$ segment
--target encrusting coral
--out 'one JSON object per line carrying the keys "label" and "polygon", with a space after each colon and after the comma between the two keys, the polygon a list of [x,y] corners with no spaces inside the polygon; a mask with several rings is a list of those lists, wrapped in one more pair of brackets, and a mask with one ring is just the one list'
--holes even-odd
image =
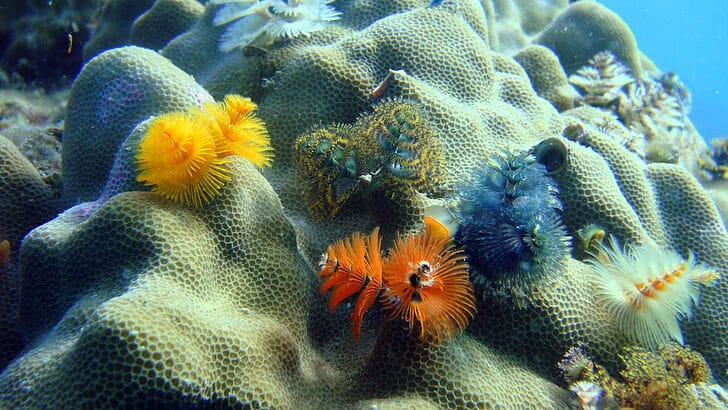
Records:
{"label": "encrusting coral", "polygon": [[[233,156],[229,164],[232,180],[223,186],[221,194],[204,207],[185,207],[148,192],[125,192],[110,198],[81,225],[70,211],[32,233],[24,247],[25,255],[31,256],[34,287],[25,291],[24,317],[25,334],[40,335],[52,327],[43,343],[9,366],[0,377],[0,400],[9,405],[42,406],[45,396],[55,391],[56,404],[72,406],[83,403],[137,407],[193,405],[242,405],[291,408],[342,408],[380,397],[351,386],[364,386],[375,369],[368,369],[369,349],[354,348],[344,339],[334,336],[341,323],[323,312],[325,305],[316,290],[316,278],[310,263],[298,253],[295,233],[270,185],[250,162]],[[467,379],[452,386],[484,403],[515,401],[535,405],[539,402],[561,404],[556,385],[528,371],[519,361],[499,355],[464,338],[469,347],[461,352],[456,367],[450,354],[435,353],[427,360],[424,353],[407,355],[407,360],[385,360],[389,376],[406,374],[410,360],[418,359],[421,371],[435,375],[466,373]],[[487,387],[473,380],[495,377],[499,369],[509,369],[541,398],[535,398],[518,389]],[[381,347],[379,360],[402,353],[401,343]],[[433,394],[421,396],[431,403],[446,404],[448,395],[432,390]],[[133,391],[117,396],[118,385],[108,380],[128,379]],[[48,240],[64,242],[62,254],[47,254]],[[380,331],[384,339],[404,335],[400,325]],[[38,402],[22,393],[27,382],[37,384]],[[372,344],[371,332],[361,335],[366,347]],[[61,376],[83,370],[83,375],[70,380]],[[347,355],[347,365],[340,366],[334,356]],[[55,267],[54,275],[42,274],[40,267]],[[76,263],[78,258],[94,262],[94,268]],[[316,332],[332,335],[334,339],[320,340]],[[46,300],[61,288],[64,296]],[[413,396],[403,386],[400,395]],[[396,377],[397,385],[407,381]]]}
{"label": "encrusting coral", "polygon": [[[703,354],[714,369],[717,380],[725,376],[726,363],[724,357],[726,325],[722,311],[726,302],[725,268],[728,258],[725,245],[728,237],[719,213],[697,180],[681,167],[670,164],[646,164],[623,146],[603,137],[603,133],[586,126],[587,137],[581,138],[578,143],[558,138],[544,140],[534,150],[537,160],[544,164],[558,185],[564,209],[562,216],[568,232],[573,236],[586,225],[595,224],[624,243],[647,244],[677,251],[686,261],[691,250],[696,261],[716,268],[720,276],[713,285],[702,289],[700,306],[693,310],[692,319],[681,324],[684,341]],[[607,366],[618,366],[615,346],[624,346],[630,341],[609,314],[597,304],[594,297],[599,284],[589,273],[591,269],[579,260],[567,260],[566,267],[548,286],[534,288],[528,296],[530,309],[514,310],[510,304],[499,304],[491,298],[483,304],[487,309],[479,307],[478,315],[468,329],[482,339],[500,338],[504,346],[512,346],[517,354],[534,354],[534,348],[540,358],[535,360],[545,366],[545,360],[554,359],[553,350],[564,350],[579,342],[588,342],[589,353]],[[554,333],[536,330],[541,344],[522,345],[521,339],[533,337],[534,329],[560,329]],[[702,230],[699,237],[694,234],[697,226]],[[688,220],[695,224],[684,224]]]}
{"label": "encrusting coral", "polygon": [[97,199],[107,181],[108,175],[120,145],[140,122],[154,115],[187,109],[213,99],[205,89],[196,83],[193,78],[153,51],[137,47],[122,47],[103,52],[84,66],[74,83],[68,103],[68,113],[65,120],[62,152],[63,202],[68,206],[84,201],[91,201]]}
{"label": "encrusting coral", "polygon": [[586,65],[588,60],[600,51],[609,50],[615,54],[620,61],[624,62],[637,79],[642,79],[644,71],[638,46],[634,36],[630,29],[620,17],[601,4],[595,1],[587,1],[573,2],[550,22],[548,26],[536,36],[534,42],[549,48],[558,56],[567,75],[571,75],[578,69]]}
{"label": "encrusting coral", "polygon": [[23,238],[35,227],[52,219],[58,212],[59,206],[52,190],[44,181],[38,171],[13,143],[0,133],[0,209],[0,270],[0,367],[4,367],[23,349],[25,342],[22,335],[19,314],[20,289],[23,283],[20,271],[20,251]]}
{"label": "encrusting coral", "polygon": [[[185,32],[191,28],[204,11],[204,7],[199,2],[192,0],[155,0],[151,7],[133,21],[128,35],[129,43],[139,46],[155,50],[161,49],[170,41],[180,34]],[[118,14],[111,14],[106,18],[112,20],[118,17]],[[124,7],[136,7],[129,5],[127,1]]]}
{"label": "encrusting coral", "polygon": [[557,56],[549,49],[545,47],[537,45],[531,45],[517,52],[514,58],[524,69],[527,73],[535,90],[539,96],[551,102],[559,111],[563,111],[573,108],[578,93],[568,81],[566,76]]}
{"label": "encrusting coral", "polygon": [[83,58],[87,61],[106,50],[127,45],[134,45],[156,50],[161,48],[171,40],[192,27],[203,11],[202,5],[197,0],[109,0],[99,5],[94,21],[96,25],[89,40],[83,46]]}
{"label": "encrusting coral", "polygon": [[703,357],[688,346],[683,346],[673,342],[661,344],[651,351],[640,347],[627,347],[619,355],[621,365],[618,377],[613,377],[604,367],[585,356],[581,347],[572,348],[564,356],[559,365],[563,372],[564,380],[569,383],[582,409],[613,408],[643,408],[666,409],[709,408],[725,408],[728,404],[728,396],[720,386],[711,384],[712,378],[711,370]]}

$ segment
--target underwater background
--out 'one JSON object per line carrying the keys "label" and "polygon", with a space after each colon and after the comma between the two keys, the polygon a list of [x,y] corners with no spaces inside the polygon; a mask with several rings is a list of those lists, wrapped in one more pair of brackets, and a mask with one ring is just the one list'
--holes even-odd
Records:
{"label": "underwater background", "polygon": [[0,408],[134,408],[427,409],[434,408],[655,409],[728,408],[728,139],[724,42],[726,35],[723,3],[512,0],[28,0],[0,3]]}
{"label": "underwater background", "polygon": [[602,3],[620,15],[628,24],[638,40],[639,45],[661,69],[676,72],[692,92],[693,98],[693,110],[691,117],[698,130],[707,140],[728,135],[728,122],[723,118],[728,109],[728,78],[722,74],[722,68],[728,64],[728,55],[723,47],[728,39],[728,10],[721,1],[693,2],[648,0],[636,2],[628,2],[617,0],[603,0]]}

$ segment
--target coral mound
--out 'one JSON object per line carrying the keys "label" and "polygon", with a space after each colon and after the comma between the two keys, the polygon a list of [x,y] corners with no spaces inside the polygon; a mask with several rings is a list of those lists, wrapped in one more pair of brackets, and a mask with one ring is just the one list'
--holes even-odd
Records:
{"label": "coral mound", "polygon": [[[235,24],[252,33],[267,24],[246,12],[279,13],[273,17],[300,18],[284,10],[326,1],[224,1],[168,0],[146,1],[114,0],[106,2],[90,59],[72,86],[63,136],[63,200],[68,209],[34,230],[5,215],[0,224],[11,246],[7,266],[15,264],[17,298],[2,303],[0,324],[14,333],[14,353],[26,349],[0,372],[0,408],[58,407],[203,408],[361,408],[365,406],[435,408],[566,408],[589,404],[599,390],[590,384],[559,385],[556,364],[564,350],[582,344],[585,356],[617,375],[623,350],[635,342],[600,300],[600,277],[586,261],[609,235],[630,246],[672,250],[682,259],[717,268],[715,284],[703,288],[690,320],[680,323],[684,342],[704,356],[717,382],[728,383],[728,290],[728,235],[725,222],[705,188],[686,167],[696,152],[668,160],[647,152],[644,136],[665,126],[689,130],[687,93],[674,76],[659,73],[640,52],[630,30],[619,18],[596,2],[556,0],[537,10],[527,1],[336,0],[341,19],[304,35],[250,43],[241,50],[219,51],[220,39]],[[137,181],[139,147],[156,118],[183,111],[213,136],[215,167],[231,179],[221,184],[203,184],[196,207],[165,199]],[[427,210],[449,209],[449,199],[461,194],[466,198],[460,217],[477,221],[468,236],[479,248],[468,257],[500,255],[503,248],[521,250],[515,269],[528,273],[516,281],[501,268],[501,290],[477,293],[469,288],[462,255],[443,238],[454,232],[447,220],[426,240],[417,234]],[[105,41],[153,43],[155,21],[186,15],[172,30],[160,26],[161,53],[131,45],[103,51]],[[325,250],[323,281],[333,294],[333,311],[319,288],[315,262]],[[501,152],[529,152],[533,157],[496,160],[486,172],[479,166]],[[238,9],[229,22],[215,26],[216,15],[232,3]],[[37,181],[37,174],[12,190],[27,203],[26,193]],[[377,234],[326,247],[357,232],[373,232]],[[3,168],[2,182],[11,181],[17,167]],[[632,82],[612,63],[617,60],[628,67]],[[483,242],[482,226],[497,237]],[[478,272],[496,277],[484,261]],[[456,270],[457,281],[437,281]],[[444,296],[436,284],[457,290]],[[700,381],[687,387],[704,394]],[[480,177],[480,186],[460,189]],[[570,250],[566,237],[578,239]],[[620,99],[632,103],[619,110]],[[251,98],[224,98],[232,93]]]}

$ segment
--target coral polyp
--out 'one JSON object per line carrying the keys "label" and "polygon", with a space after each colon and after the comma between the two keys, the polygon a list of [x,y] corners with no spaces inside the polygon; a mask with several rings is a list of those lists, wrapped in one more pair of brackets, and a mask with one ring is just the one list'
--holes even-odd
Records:
{"label": "coral polyp", "polygon": [[679,320],[690,318],[693,306],[698,304],[701,284],[708,285],[714,282],[719,276],[717,271],[701,263],[697,263],[691,252],[686,261],[676,252],[663,250],[651,245],[628,245],[623,249],[615,238],[610,237],[607,244],[597,246],[598,250],[588,262],[593,268],[592,273],[598,284],[596,300],[607,309],[623,333],[633,342],[649,348],[674,340],[682,344],[683,340]]}
{"label": "coral polyp", "polygon": [[383,269],[383,278],[385,285],[383,296],[383,307],[387,312],[387,319],[401,318],[406,322],[410,332],[416,329],[420,340],[428,340],[439,343],[446,339],[451,339],[457,331],[462,331],[474,315],[476,309],[472,285],[468,279],[468,265],[462,252],[456,248],[449,237],[431,233],[429,229],[422,229],[419,233],[398,238],[384,262]]}
{"label": "coral polyp", "polygon": [[331,245],[322,256],[319,265],[318,277],[323,279],[320,289],[321,293],[331,290],[329,305],[329,310],[334,310],[337,305],[350,296],[359,293],[356,303],[351,314],[352,326],[352,334],[355,341],[359,340],[364,315],[375,302],[381,288],[382,274],[381,241],[378,234],[379,229],[375,228],[370,236],[366,237],[360,233],[356,233],[349,239],[340,240]]}
{"label": "coral polyp", "polygon": [[490,284],[497,288],[528,287],[560,270],[569,253],[569,238],[559,212],[562,208],[555,182],[546,173],[546,169],[527,153],[516,154],[508,153],[493,157],[492,161],[475,168],[472,179],[461,185],[456,212],[460,222],[455,237],[468,256],[468,261],[473,270],[473,281],[477,284]]}
{"label": "coral polyp", "polygon": [[278,40],[306,35],[324,28],[325,24],[338,19],[341,14],[329,5],[334,0],[211,0],[210,4],[223,5],[217,12],[212,22],[217,26],[229,24],[219,43],[219,49],[225,52],[249,46],[266,47],[271,45]]}
{"label": "coral polyp", "polygon": [[231,178],[229,169],[223,165],[228,161],[218,157],[219,153],[214,139],[198,121],[184,113],[175,112],[158,116],[152,120],[139,145],[137,156],[138,170],[137,181],[152,187],[152,191],[161,194],[169,199],[191,205],[199,206],[210,201]]}

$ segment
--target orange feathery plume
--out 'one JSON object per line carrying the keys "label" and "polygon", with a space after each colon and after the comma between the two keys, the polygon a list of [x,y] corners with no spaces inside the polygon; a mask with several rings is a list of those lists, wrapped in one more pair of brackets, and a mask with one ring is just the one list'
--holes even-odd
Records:
{"label": "orange feathery plume", "polygon": [[216,137],[216,142],[221,148],[220,156],[238,155],[247,159],[260,168],[271,165],[273,154],[273,150],[263,121],[256,117],[254,112],[258,106],[248,98],[237,95],[231,94],[224,97],[224,102],[218,103],[204,103],[204,111],[198,111],[194,114],[204,118],[205,111],[215,121],[208,124],[208,128]]}
{"label": "orange feathery plume", "polygon": [[386,318],[391,319],[398,317],[407,321],[411,332],[414,327],[418,327],[420,340],[431,340],[435,343],[440,343],[445,337],[452,338],[456,329],[461,331],[473,317],[476,309],[473,289],[468,277],[468,266],[461,251],[455,249],[451,239],[438,230],[432,233],[427,227],[417,234],[398,238],[383,264],[383,279],[385,286],[383,297],[383,308],[389,311]]}
{"label": "orange feathery plume", "polygon": [[219,151],[214,139],[199,122],[190,116],[179,112],[160,115],[152,120],[140,143],[136,158],[138,165],[137,181],[144,182],[156,192],[170,199],[188,204],[199,206],[207,202],[218,194],[224,183],[230,180],[229,169],[223,165],[228,161],[219,157]]}
{"label": "orange feathery plume", "polygon": [[444,224],[434,217],[425,215],[424,219],[424,223],[425,227],[431,236],[432,236],[436,239],[446,239],[451,236],[448,228]]}
{"label": "orange feathery plume", "polygon": [[359,339],[364,314],[374,303],[381,288],[382,269],[381,246],[381,240],[378,234],[380,228],[376,227],[368,238],[357,232],[349,239],[340,240],[331,245],[322,256],[319,266],[318,277],[324,278],[320,288],[322,294],[332,288],[329,303],[329,310],[331,310],[348,297],[360,292],[351,315],[352,323],[352,334],[355,341]]}

